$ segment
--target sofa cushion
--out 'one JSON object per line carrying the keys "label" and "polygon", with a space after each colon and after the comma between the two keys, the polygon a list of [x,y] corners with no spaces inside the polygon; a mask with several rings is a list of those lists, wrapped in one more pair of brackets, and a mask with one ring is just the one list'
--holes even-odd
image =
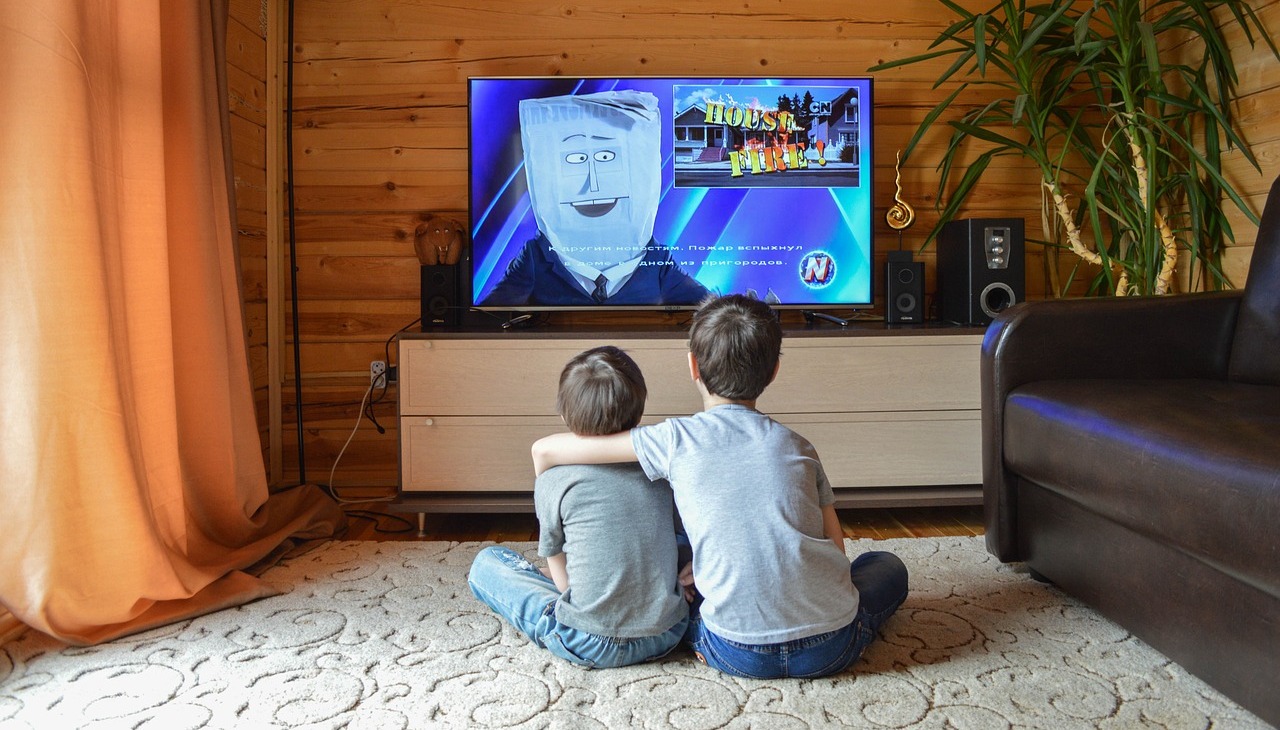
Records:
{"label": "sofa cushion", "polygon": [[1218,381],[1172,380],[1060,380],[1029,383],[1012,391],[1005,404],[1004,457],[1008,468],[1082,506],[1137,532],[1168,543],[1276,597],[1280,597],[1280,388]]}

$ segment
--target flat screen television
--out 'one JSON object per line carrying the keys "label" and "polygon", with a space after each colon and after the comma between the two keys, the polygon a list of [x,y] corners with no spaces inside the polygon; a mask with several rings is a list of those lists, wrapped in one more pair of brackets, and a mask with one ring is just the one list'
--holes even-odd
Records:
{"label": "flat screen television", "polygon": [[781,307],[812,309],[871,307],[873,247],[872,82],[870,78],[577,78],[557,77],[478,77],[469,79],[470,304],[487,311],[592,308],[681,309],[694,307],[707,293],[747,293]]}

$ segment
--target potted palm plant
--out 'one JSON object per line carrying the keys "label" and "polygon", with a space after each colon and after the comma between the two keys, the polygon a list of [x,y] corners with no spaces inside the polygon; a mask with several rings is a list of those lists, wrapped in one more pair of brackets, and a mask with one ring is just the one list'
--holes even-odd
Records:
{"label": "potted palm plant", "polygon": [[[928,129],[973,88],[982,86],[995,95],[990,101],[949,121],[950,139],[939,164],[939,221],[925,240],[926,247],[947,220],[954,218],[990,163],[999,156],[1019,155],[1036,165],[1043,190],[1042,244],[1070,250],[1079,258],[1066,277],[1059,273],[1056,256],[1045,256],[1050,291],[1061,295],[1084,263],[1093,264],[1090,293],[1155,294],[1170,292],[1180,257],[1189,263],[1181,278],[1193,288],[1216,289],[1231,285],[1220,265],[1222,251],[1234,237],[1224,206],[1229,201],[1256,225],[1258,218],[1222,173],[1224,151],[1235,148],[1256,170],[1257,166],[1230,111],[1238,77],[1223,26],[1238,23],[1251,46],[1261,38],[1279,59],[1276,47],[1248,4],[1237,0],[1050,0],[1032,5],[1023,0],[1003,0],[985,12],[972,13],[951,0],[939,0],[957,16],[924,54],[879,64],[871,72],[954,56],[934,87],[955,83],[955,89],[925,116],[903,153],[906,159]],[[962,171],[958,163],[967,145],[978,145],[981,151]]]}

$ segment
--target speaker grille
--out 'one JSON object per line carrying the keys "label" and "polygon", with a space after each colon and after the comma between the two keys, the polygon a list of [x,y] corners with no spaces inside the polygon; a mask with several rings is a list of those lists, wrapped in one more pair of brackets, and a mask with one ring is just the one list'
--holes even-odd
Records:
{"label": "speaker grille", "polygon": [[924,263],[914,262],[910,252],[892,251],[889,256],[886,274],[886,312],[885,319],[887,323],[918,323],[924,321],[923,293],[924,289]]}
{"label": "speaker grille", "polygon": [[421,269],[421,326],[423,330],[458,327],[461,317],[461,303],[458,296],[458,267],[450,265],[423,265]]}

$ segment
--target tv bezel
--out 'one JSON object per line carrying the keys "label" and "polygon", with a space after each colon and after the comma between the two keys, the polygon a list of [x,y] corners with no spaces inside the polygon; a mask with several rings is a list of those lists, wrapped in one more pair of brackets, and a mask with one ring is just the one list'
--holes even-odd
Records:
{"label": "tv bezel", "polygon": [[[828,82],[865,81],[867,93],[867,121],[859,127],[875,127],[875,78],[867,75],[829,76],[817,75],[745,76],[685,76],[660,74],[616,75],[516,75],[467,76],[467,173],[468,233],[474,229],[475,217],[472,153],[472,123],[474,82],[510,80],[516,81],[615,80],[636,79],[689,81],[714,83],[716,79],[743,82],[796,81]],[[459,275],[461,287],[471,310],[490,313],[501,312],[681,312],[697,309],[699,303],[679,304],[581,304],[559,305],[533,304],[528,305],[476,304],[474,295],[475,269],[473,238],[467,235],[467,248]],[[874,134],[870,134],[867,155],[869,172],[866,176],[867,194],[872,215],[868,232],[868,302],[770,303],[771,308],[790,311],[867,310],[875,308],[875,288],[879,277],[875,265],[877,231],[876,227],[874,184],[875,157]]]}

